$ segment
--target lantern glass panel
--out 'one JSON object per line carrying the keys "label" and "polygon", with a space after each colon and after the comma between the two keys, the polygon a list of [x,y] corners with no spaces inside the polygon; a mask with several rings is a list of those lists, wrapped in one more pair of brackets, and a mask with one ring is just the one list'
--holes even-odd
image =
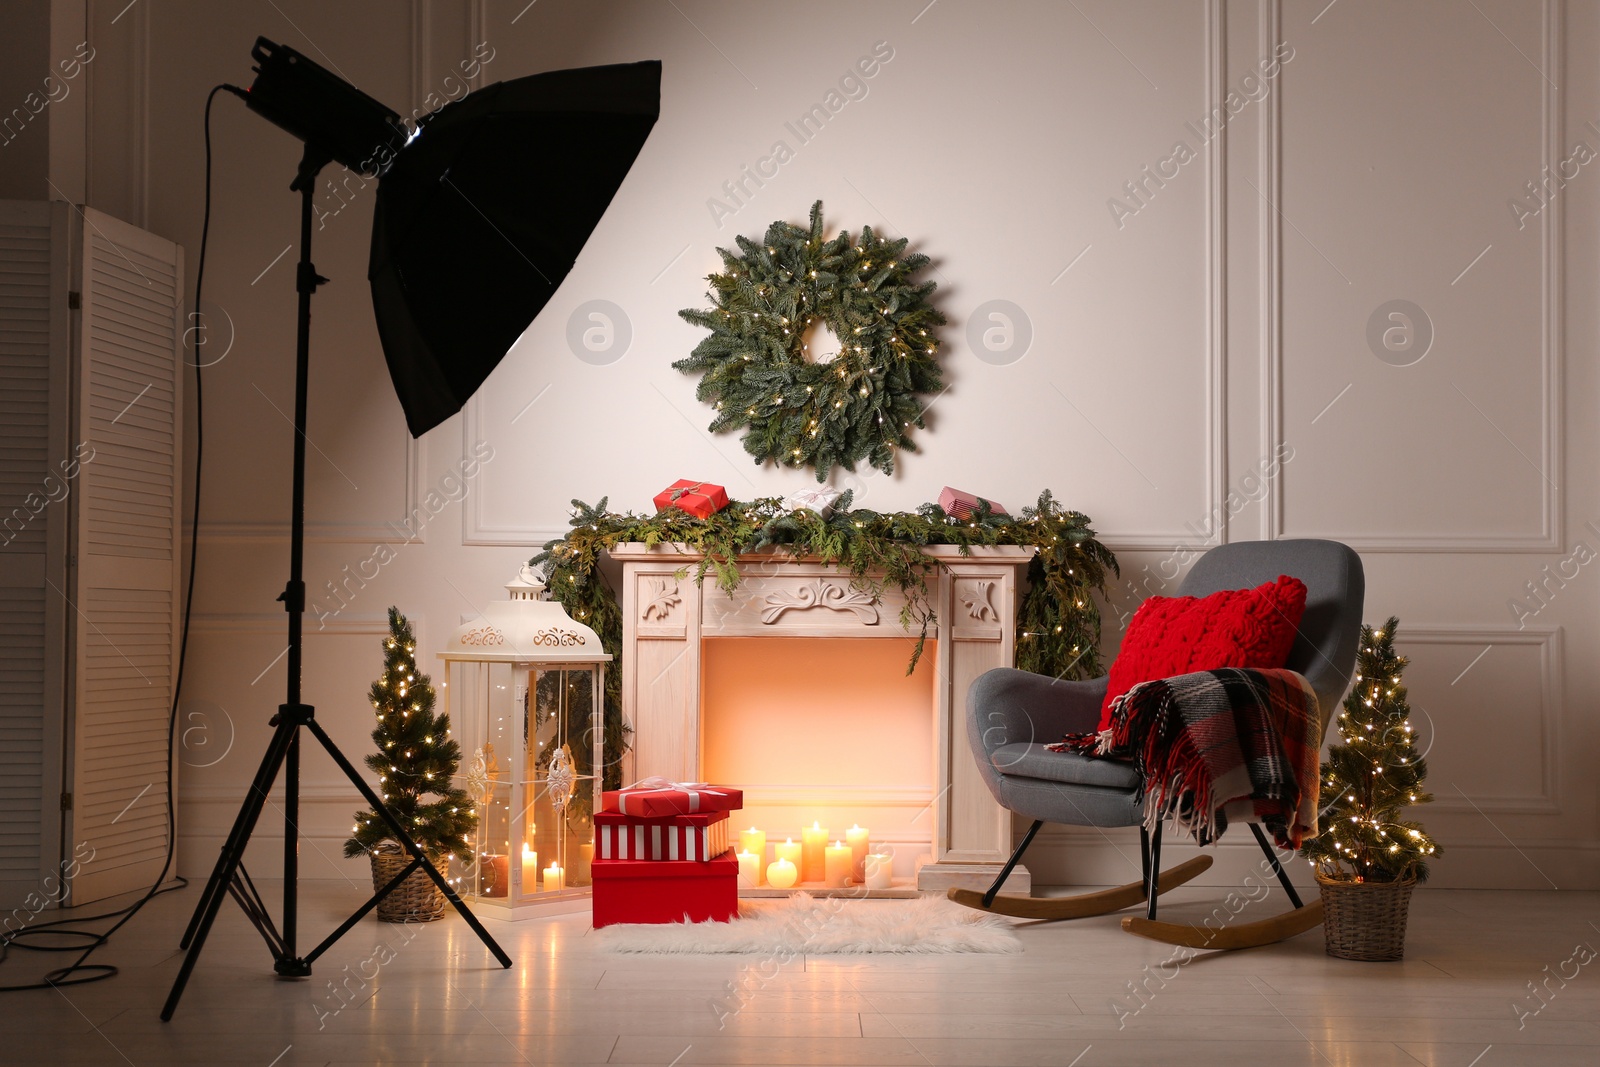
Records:
{"label": "lantern glass panel", "polygon": [[586,666],[535,667],[530,672],[525,761],[532,772],[525,792],[525,818],[541,858],[541,888],[546,892],[554,888],[545,869],[556,863],[561,867],[561,889],[589,884],[589,861],[592,857],[592,822],[597,782],[593,749],[598,730],[594,712],[596,685],[594,668]]}
{"label": "lantern glass panel", "polygon": [[516,786],[521,776],[522,701],[517,679],[524,674],[505,662],[460,662],[451,665],[450,708],[453,729],[463,753],[456,780],[474,800],[479,822],[472,836],[472,852],[458,870],[459,886],[468,896],[505,899],[511,895],[511,884],[519,877],[524,839],[517,814],[521,809]]}
{"label": "lantern glass panel", "polygon": [[463,750],[459,781],[473,799],[479,819],[468,852],[459,857],[453,873],[458,891],[468,898],[514,908],[566,890],[589,886],[593,846],[593,815],[598,806],[603,756],[603,664],[458,659],[451,662],[448,695],[453,731]]}
{"label": "lantern glass panel", "polygon": [[510,830],[511,783],[503,782],[488,786],[488,800],[479,807],[479,821],[473,837],[472,862],[463,863],[458,875],[461,880],[458,891],[470,897],[509,898],[512,881],[519,859],[514,853]]}

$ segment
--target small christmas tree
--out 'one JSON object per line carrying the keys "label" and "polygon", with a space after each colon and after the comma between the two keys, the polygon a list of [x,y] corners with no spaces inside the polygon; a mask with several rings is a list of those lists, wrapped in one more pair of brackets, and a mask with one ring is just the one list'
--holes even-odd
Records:
{"label": "small christmas tree", "polygon": [[1305,842],[1301,851],[1326,878],[1358,882],[1395,882],[1414,875],[1420,882],[1428,876],[1428,860],[1441,851],[1420,825],[1401,819],[1402,808],[1433,800],[1423,787],[1427,762],[1418,755],[1401,675],[1409,660],[1395,653],[1393,645],[1398,619],[1391,616],[1380,631],[1363,625],[1353,686],[1337,719],[1342,742],[1331,747],[1321,767],[1321,791],[1326,801],[1322,813],[1324,827],[1320,835]]}
{"label": "small christmas tree", "polygon": [[[370,697],[378,722],[371,736],[379,751],[365,758],[366,766],[379,776],[379,792],[392,814],[436,865],[463,848],[477,821],[470,796],[454,784],[461,752],[451,735],[449,716],[434,714],[434,694],[429,676],[417,672],[414,634],[406,618],[393,606],[388,613],[390,632],[384,643],[384,673],[371,687]],[[371,810],[356,813],[352,836],[343,848],[347,858],[368,852],[394,838],[381,818]]]}

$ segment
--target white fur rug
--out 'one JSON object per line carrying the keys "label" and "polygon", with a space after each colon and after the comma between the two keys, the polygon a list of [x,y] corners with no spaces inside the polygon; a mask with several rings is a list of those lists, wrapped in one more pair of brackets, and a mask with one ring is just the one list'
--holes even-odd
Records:
{"label": "white fur rug", "polygon": [[740,902],[741,918],[728,923],[616,924],[593,932],[603,946],[611,952],[657,954],[861,954],[1016,953],[1022,945],[1005,919],[968,909],[936,895],[912,900],[863,900],[815,898],[801,891],[786,899],[747,899]]}

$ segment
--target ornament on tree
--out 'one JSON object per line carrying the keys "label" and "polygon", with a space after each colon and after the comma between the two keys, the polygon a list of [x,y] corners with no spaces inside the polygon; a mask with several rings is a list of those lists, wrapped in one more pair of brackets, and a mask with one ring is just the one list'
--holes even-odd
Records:
{"label": "ornament on tree", "polygon": [[[936,287],[933,281],[914,282],[911,277],[930,262],[926,254],[905,255],[906,238],[890,240],[864,226],[858,240],[847,230],[825,242],[820,199],[811,208],[809,229],[779,220],[771,224],[762,242],[736,237],[740,255],[718,248],[725,270],[708,276],[712,309],[682,309],[681,318],[711,331],[675,369],[701,375],[696,397],[718,410],[710,431],[743,430],[744,448],[760,463],[771,460],[783,466],[811,468],[822,483],[836,465],[852,471],[860,460],[892,474],[897,450],[917,451],[909,431],[925,426],[926,401],[944,389],[935,329],[947,320],[927,300]],[[826,326],[841,344],[832,360],[813,359],[806,338],[815,326]]]}
{"label": "ornament on tree", "polygon": [[[384,644],[384,672],[368,693],[378,721],[371,735],[378,750],[363,761],[378,777],[378,791],[391,813],[436,865],[468,846],[468,838],[477,823],[473,799],[453,782],[462,753],[451,735],[449,716],[434,713],[434,693],[429,676],[418,671],[415,658],[415,640],[410,624],[393,606],[388,612],[390,633]],[[344,855],[352,858],[393,840],[382,820],[372,811],[357,812],[352,836],[345,842]]]}
{"label": "ornament on tree", "polygon": [[1411,877],[1426,880],[1429,860],[1443,851],[1419,824],[1402,819],[1403,808],[1432,801],[1423,784],[1427,772],[1425,759],[1418,754],[1401,674],[1409,662],[1393,650],[1398,618],[1390,617],[1382,628],[1362,627],[1353,686],[1336,721],[1341,741],[1331,747],[1321,767],[1321,792],[1327,800],[1322,811],[1322,834],[1305,842],[1300,851],[1326,878],[1359,882],[1398,882]]}

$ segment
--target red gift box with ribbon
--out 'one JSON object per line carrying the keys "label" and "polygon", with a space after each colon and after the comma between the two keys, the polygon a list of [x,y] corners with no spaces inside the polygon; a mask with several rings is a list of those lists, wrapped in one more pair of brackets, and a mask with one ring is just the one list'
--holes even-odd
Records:
{"label": "red gift box with ribbon", "polygon": [[593,819],[596,830],[596,860],[708,861],[728,850],[729,811],[706,814],[685,815],[662,819],[641,819],[617,813],[597,813]]}
{"label": "red gift box with ribbon", "polygon": [[994,500],[990,500],[962,490],[958,490],[947,486],[941,490],[938,501],[939,507],[949,515],[960,520],[967,520],[976,512],[981,503],[987,502],[992,514],[1009,514],[1006,508]]}
{"label": "red gift box with ribbon", "polygon": [[622,790],[607,790],[602,793],[601,811],[641,818],[665,818],[674,816],[728,812],[742,808],[742,790],[699,783],[677,783],[658,776],[644,779]]}
{"label": "red gift box with ribbon", "polygon": [[591,864],[593,926],[598,928],[617,923],[644,923],[657,924],[714,921],[726,922],[738,917],[738,861],[731,850],[708,862],[668,861],[597,860]]}
{"label": "red gift box with ribbon", "polygon": [[728,506],[729,500],[725,488],[715,484],[685,479],[680,479],[654,497],[653,501],[658,511],[676,507],[696,517],[704,519]]}

